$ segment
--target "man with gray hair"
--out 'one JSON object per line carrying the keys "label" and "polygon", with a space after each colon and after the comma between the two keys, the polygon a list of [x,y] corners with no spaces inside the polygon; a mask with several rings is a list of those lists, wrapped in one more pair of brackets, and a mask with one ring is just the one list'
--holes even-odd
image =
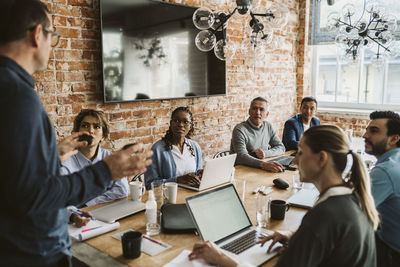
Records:
{"label": "man with gray hair", "polygon": [[235,126],[232,134],[231,147],[230,151],[237,154],[236,165],[244,165],[273,172],[279,172],[283,171],[283,166],[277,162],[265,162],[262,159],[283,154],[285,151],[285,147],[277,135],[271,124],[265,120],[269,116],[268,105],[268,101],[260,96],[251,101],[251,104],[249,110],[249,119]]}

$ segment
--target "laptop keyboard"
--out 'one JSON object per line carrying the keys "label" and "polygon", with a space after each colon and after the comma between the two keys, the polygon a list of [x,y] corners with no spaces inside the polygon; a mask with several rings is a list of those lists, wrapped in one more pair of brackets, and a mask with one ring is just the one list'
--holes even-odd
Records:
{"label": "laptop keyboard", "polygon": [[221,247],[221,248],[229,251],[235,254],[239,254],[249,248],[256,244],[257,239],[256,236],[256,231],[254,230],[228,243]]}

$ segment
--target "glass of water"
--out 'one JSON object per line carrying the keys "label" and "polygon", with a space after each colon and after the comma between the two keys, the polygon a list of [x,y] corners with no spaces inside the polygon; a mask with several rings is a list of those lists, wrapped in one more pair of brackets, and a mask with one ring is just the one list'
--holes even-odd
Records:
{"label": "glass of water", "polygon": [[296,174],[292,176],[292,181],[293,189],[299,190],[302,189],[304,184],[302,184],[304,183],[300,181],[300,179],[299,175],[296,175]]}
{"label": "glass of water", "polygon": [[268,224],[269,218],[269,212],[270,202],[271,198],[262,194],[258,193],[257,192],[256,201],[256,212],[257,226],[262,228],[266,228]]}

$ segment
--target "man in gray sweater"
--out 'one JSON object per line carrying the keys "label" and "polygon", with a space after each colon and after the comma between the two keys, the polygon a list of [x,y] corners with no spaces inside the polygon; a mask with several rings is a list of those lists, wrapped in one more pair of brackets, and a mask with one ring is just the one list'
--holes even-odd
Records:
{"label": "man in gray sweater", "polygon": [[277,162],[264,162],[262,159],[283,154],[285,151],[285,147],[277,135],[270,123],[264,120],[268,117],[268,101],[260,96],[251,101],[251,104],[249,110],[249,119],[235,126],[232,134],[231,147],[231,153],[237,153],[236,165],[244,165],[273,172],[283,172],[283,166]]}

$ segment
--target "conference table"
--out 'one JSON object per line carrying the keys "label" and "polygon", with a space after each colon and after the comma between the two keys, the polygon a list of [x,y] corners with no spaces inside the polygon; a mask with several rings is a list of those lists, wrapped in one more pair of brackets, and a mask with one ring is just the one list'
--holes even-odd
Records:
{"label": "conference table", "polygon": [[[144,253],[137,259],[127,259],[122,256],[122,247],[121,242],[110,235],[129,229],[133,229],[146,234],[146,220],[144,212],[140,212],[119,221],[120,228],[85,241],[85,243],[108,255],[120,262],[129,266],[162,266],[177,257],[184,249],[191,250],[194,243],[201,241],[200,236],[193,234],[166,234],[162,233],[151,237],[162,241],[172,246],[172,247],[155,256],[150,256]],[[292,175],[298,175],[297,171],[287,171],[280,173],[273,173],[262,170],[244,166],[235,166],[235,179],[242,179],[246,180],[244,205],[253,225],[256,225],[256,210],[255,195],[251,192],[262,184],[266,187],[273,186],[273,179],[278,178],[283,178],[292,185]],[[267,229],[270,230],[286,230],[295,231],[298,227],[307,210],[299,208],[292,207],[286,212],[285,220],[270,220]],[[273,187],[273,191],[268,195],[273,199],[279,199],[286,200],[294,193],[294,189],[290,186],[289,188],[284,190]],[[185,203],[185,198],[198,193],[198,192],[178,187],[177,203]],[[277,260],[277,256],[272,259],[261,266],[273,266]],[[90,210],[105,205],[100,204],[85,209]],[[147,199],[147,191],[142,200],[144,203]]]}

